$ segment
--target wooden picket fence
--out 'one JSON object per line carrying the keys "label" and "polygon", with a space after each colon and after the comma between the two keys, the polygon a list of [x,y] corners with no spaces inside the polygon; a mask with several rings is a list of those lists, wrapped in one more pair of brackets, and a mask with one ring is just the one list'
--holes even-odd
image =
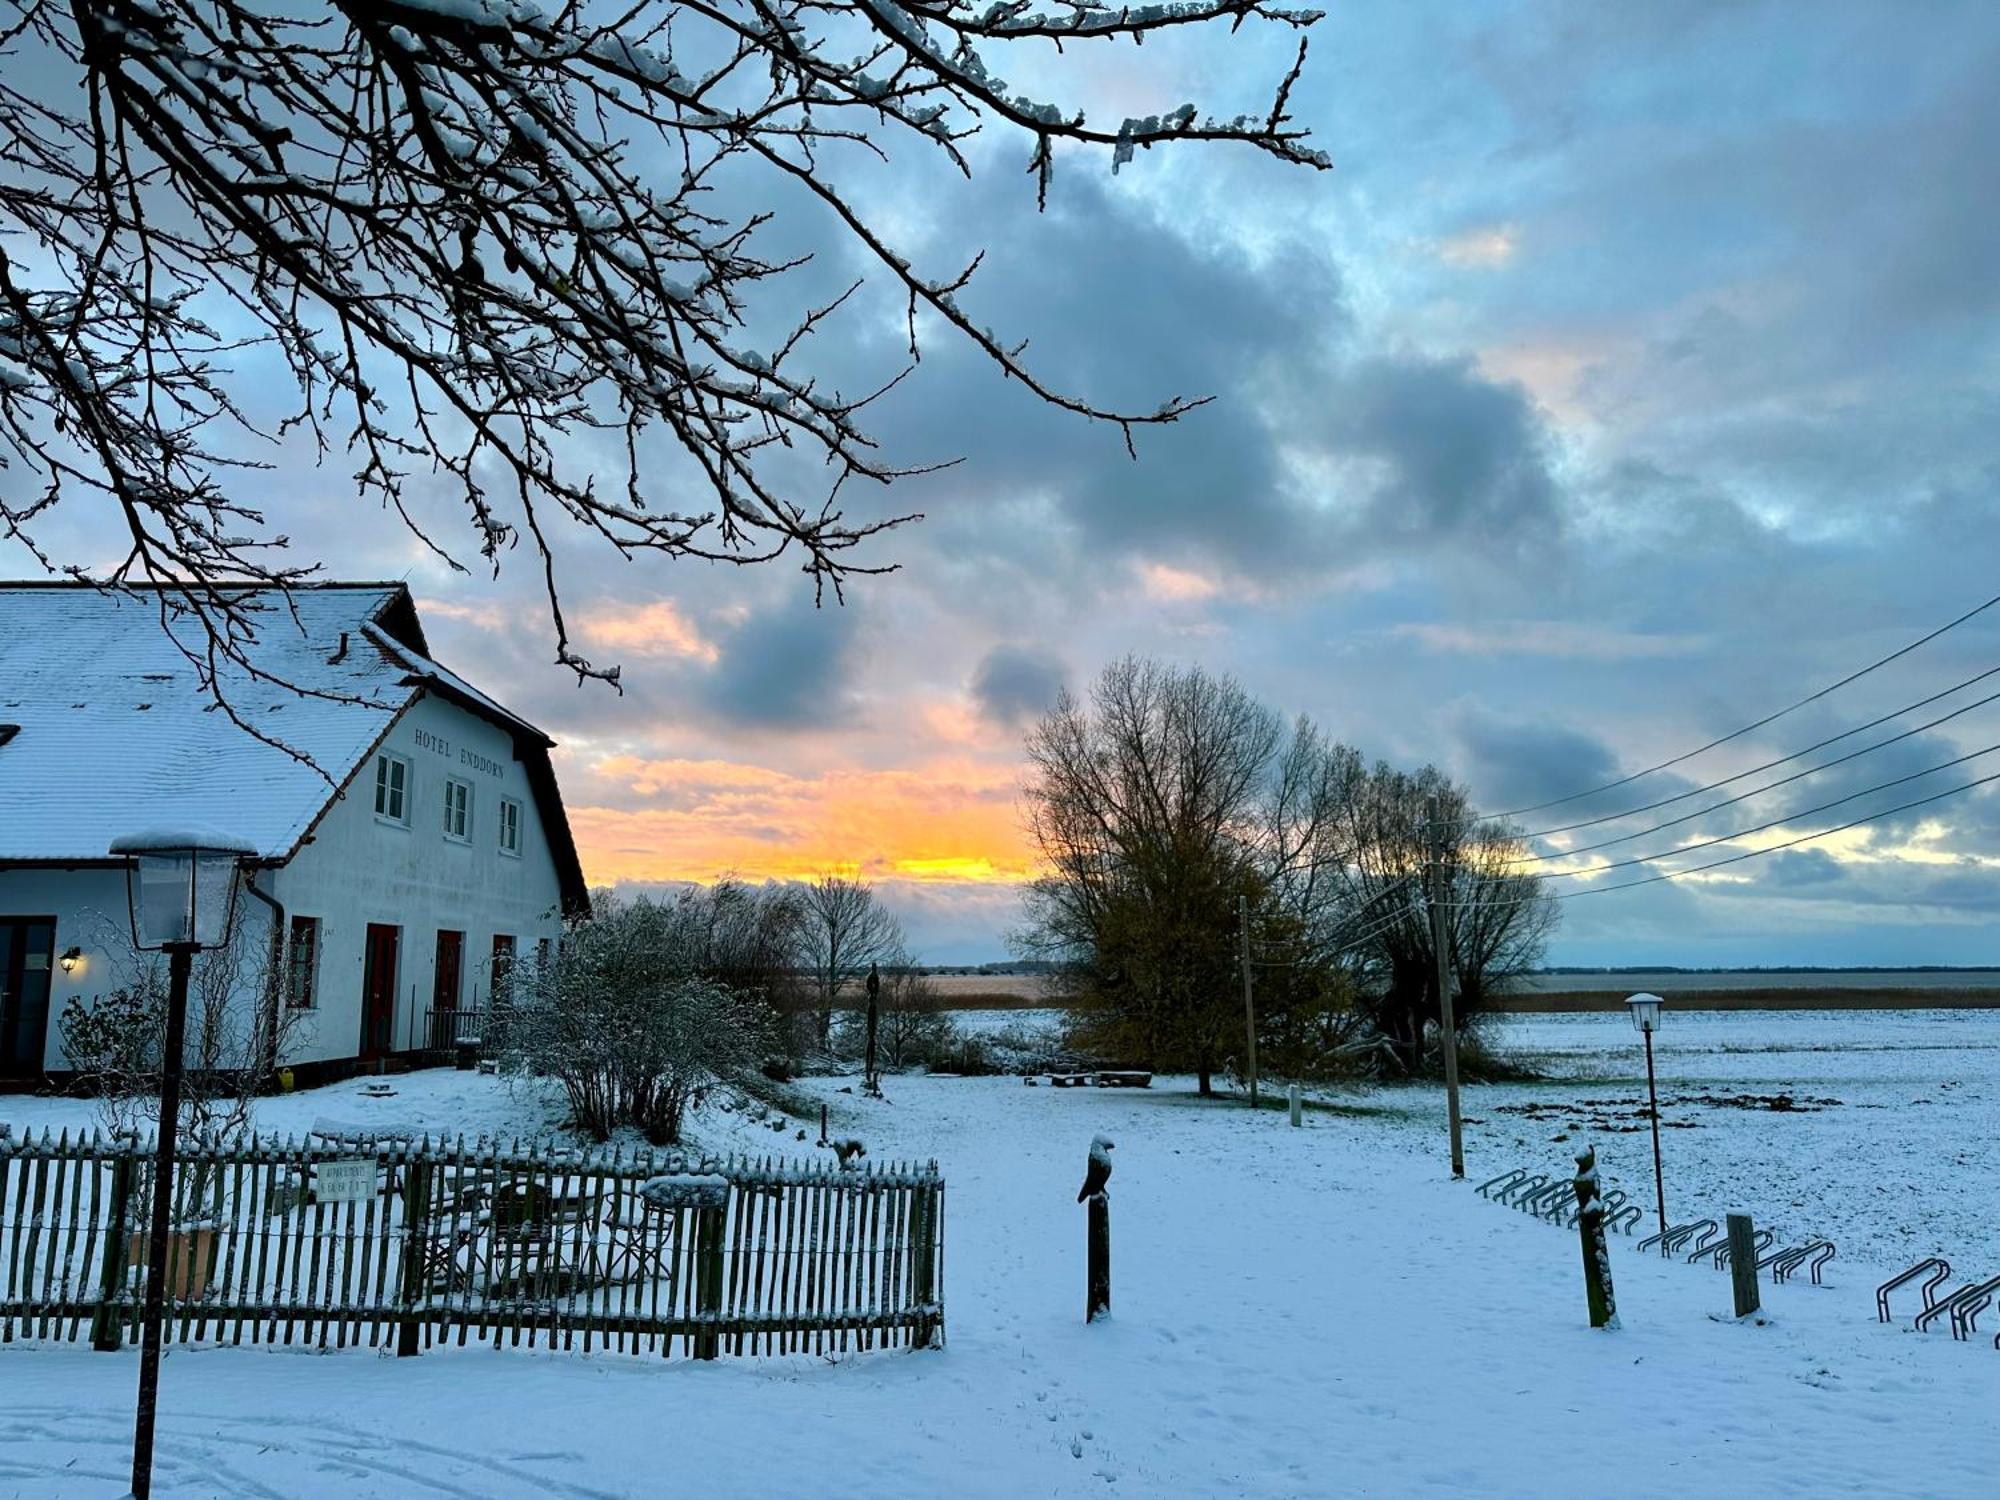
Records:
{"label": "wooden picket fence", "polygon": [[[815,1354],[942,1342],[943,1182],[935,1163],[841,1168],[832,1162],[696,1158],[677,1151],[583,1152],[547,1144],[475,1145],[422,1138],[403,1140],[252,1139],[181,1154],[167,1272],[167,1339],[187,1343],[394,1347],[404,1356],[449,1341],[669,1355]],[[108,1351],[137,1338],[153,1166],[151,1143],[80,1133],[15,1135],[0,1126],[0,1341],[90,1339]]]}

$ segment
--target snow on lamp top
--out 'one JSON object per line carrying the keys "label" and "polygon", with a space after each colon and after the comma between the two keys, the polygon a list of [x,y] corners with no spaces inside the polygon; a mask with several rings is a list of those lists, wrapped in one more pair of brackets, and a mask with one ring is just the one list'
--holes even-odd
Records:
{"label": "snow on lamp top", "polygon": [[145,951],[176,945],[210,948],[226,942],[233,910],[240,860],[255,853],[255,846],[242,838],[205,825],[165,825],[114,838],[108,852],[128,856],[128,899],[134,944]]}
{"label": "snow on lamp top", "polygon": [[1629,996],[1625,1002],[1635,1028],[1644,1033],[1651,1033],[1657,1029],[1664,998],[1654,993],[1641,992]]}

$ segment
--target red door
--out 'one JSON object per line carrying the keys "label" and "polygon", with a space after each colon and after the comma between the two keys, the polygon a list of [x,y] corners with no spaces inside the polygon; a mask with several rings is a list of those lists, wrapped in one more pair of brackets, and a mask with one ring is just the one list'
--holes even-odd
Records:
{"label": "red door", "polygon": [[428,1044],[434,1048],[450,1047],[456,1043],[456,1013],[460,1000],[464,933],[453,930],[438,930],[435,950],[432,1033]]}
{"label": "red door", "polygon": [[392,1050],[400,929],[392,925],[371,923],[367,926],[364,959],[364,986],[359,1057],[364,1061],[378,1060]]}

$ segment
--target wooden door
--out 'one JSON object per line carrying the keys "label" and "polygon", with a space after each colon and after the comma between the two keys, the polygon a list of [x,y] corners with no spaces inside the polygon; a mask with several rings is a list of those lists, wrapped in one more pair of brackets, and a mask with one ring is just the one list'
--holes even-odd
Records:
{"label": "wooden door", "polygon": [[52,973],[54,922],[49,918],[0,918],[0,1078],[36,1078],[43,1073]]}
{"label": "wooden door", "polygon": [[359,1056],[364,1062],[379,1059],[393,1049],[395,1004],[400,934],[400,929],[393,925],[371,923],[367,926],[364,959],[364,986]]}

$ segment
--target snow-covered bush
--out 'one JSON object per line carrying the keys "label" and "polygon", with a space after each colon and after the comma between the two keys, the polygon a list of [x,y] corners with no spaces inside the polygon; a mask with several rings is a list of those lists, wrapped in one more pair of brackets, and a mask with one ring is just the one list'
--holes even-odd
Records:
{"label": "snow-covered bush", "polygon": [[[957,1029],[936,986],[926,977],[903,966],[880,973],[877,1040],[878,1066],[887,1071],[940,1066],[939,1059],[952,1052],[960,1041]],[[834,1038],[837,1054],[846,1059],[858,1059],[866,1053],[867,1015],[864,999],[858,1008],[841,1012]]]}
{"label": "snow-covered bush", "polygon": [[656,1146],[679,1143],[684,1115],[719,1074],[733,1072],[759,1059],[769,1020],[761,1003],[699,973],[675,907],[641,900],[625,904],[601,897],[594,918],[569,930],[557,955],[518,990],[508,1040],[533,1070],[562,1082],[578,1126],[600,1140],[629,1123]]}

